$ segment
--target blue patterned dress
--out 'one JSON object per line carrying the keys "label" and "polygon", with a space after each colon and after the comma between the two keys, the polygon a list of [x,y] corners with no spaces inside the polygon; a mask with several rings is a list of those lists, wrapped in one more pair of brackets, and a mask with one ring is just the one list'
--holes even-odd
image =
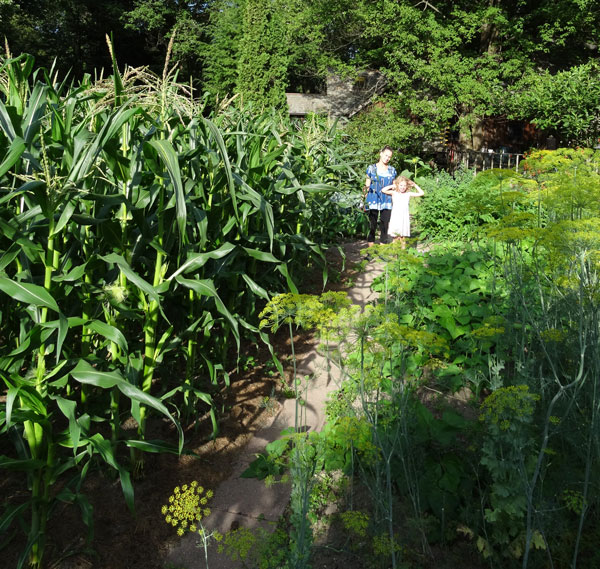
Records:
{"label": "blue patterned dress", "polygon": [[377,173],[377,164],[372,164],[367,167],[366,174],[370,178],[371,182],[366,198],[366,209],[371,210],[392,210],[392,196],[381,192],[382,188],[391,184],[398,174],[393,166],[388,165],[388,174],[383,176]]}

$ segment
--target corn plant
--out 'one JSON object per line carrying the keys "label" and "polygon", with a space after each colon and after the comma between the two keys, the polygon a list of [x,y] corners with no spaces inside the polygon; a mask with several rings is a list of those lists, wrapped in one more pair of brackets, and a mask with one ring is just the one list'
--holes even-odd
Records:
{"label": "corn plant", "polygon": [[[258,328],[257,313],[276,291],[296,290],[300,271],[315,263],[321,266],[326,281],[325,240],[337,236],[322,229],[336,224],[316,216],[311,208],[338,218],[344,214],[334,207],[317,210],[317,205],[351,184],[355,172],[339,152],[339,138],[331,124],[310,126],[335,148],[323,144],[308,157],[301,127],[299,131],[285,118],[231,105],[209,117],[167,60],[162,77],[139,68],[120,71],[115,60],[110,79],[84,77],[76,86],[34,66],[31,56],[0,60],[0,311],[4,340],[0,356],[0,372],[8,398],[1,419],[2,435],[14,441],[15,454],[1,458],[0,467],[26,472],[31,495],[28,503],[6,508],[1,521],[4,528],[29,514],[28,542],[18,565],[42,565],[47,523],[56,499],[79,503],[87,523],[91,521],[90,507],[80,490],[92,459],[98,457],[118,473],[128,505],[134,506],[130,469],[142,475],[142,452],[182,452],[183,438],[178,418],[188,423],[207,413],[216,432],[218,422],[212,393],[229,380],[228,371],[244,338],[251,337],[270,345],[267,335]],[[179,433],[177,445],[146,439],[146,427],[153,414],[174,422]],[[137,435],[126,436],[121,424],[130,417],[138,424]],[[130,448],[133,463],[123,463],[119,449]],[[57,495],[50,490],[59,479],[65,482]],[[110,434],[106,437],[97,423],[106,423]],[[57,426],[67,420],[67,431]]]}

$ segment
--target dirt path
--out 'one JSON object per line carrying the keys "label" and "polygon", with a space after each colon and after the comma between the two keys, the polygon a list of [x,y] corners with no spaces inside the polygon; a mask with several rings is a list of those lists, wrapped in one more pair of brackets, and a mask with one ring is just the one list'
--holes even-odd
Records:
{"label": "dirt path", "polygon": [[[268,488],[263,482],[253,478],[240,478],[241,474],[269,442],[278,439],[282,430],[295,424],[295,399],[285,399],[276,415],[260,428],[233,460],[231,475],[216,488],[210,506],[213,513],[203,522],[208,531],[217,530],[222,533],[240,527],[255,528],[260,526],[269,527],[280,518],[289,502],[290,484],[276,484]],[[328,393],[339,387],[339,373],[335,367],[328,369],[326,358],[317,351],[317,341],[313,340],[311,346],[298,360],[298,376],[310,376],[308,392],[306,396],[306,428],[319,431],[325,423],[325,404]],[[169,549],[164,561],[166,566],[189,569],[206,569],[204,551],[196,545],[199,540],[197,535],[189,533]],[[356,274],[353,285],[347,292],[353,303],[363,307],[378,297],[371,289],[372,280],[383,271],[383,265],[371,261],[365,270]],[[210,547],[208,553],[208,566],[212,569],[229,569],[235,565],[229,558],[216,552],[214,547]],[[361,261],[360,250],[367,246],[365,241],[357,241],[344,246],[348,267]]]}

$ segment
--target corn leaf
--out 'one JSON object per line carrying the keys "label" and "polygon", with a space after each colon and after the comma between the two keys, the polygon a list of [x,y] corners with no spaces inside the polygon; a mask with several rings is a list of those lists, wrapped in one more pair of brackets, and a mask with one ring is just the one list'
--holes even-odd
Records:
{"label": "corn leaf", "polygon": [[181,242],[185,244],[186,238],[186,223],[187,215],[185,198],[185,194],[180,171],[178,157],[172,145],[166,140],[154,140],[149,143],[155,148],[165,164],[175,192],[176,216]]}
{"label": "corn leaf", "polygon": [[18,161],[21,157],[26,148],[25,141],[20,137],[15,137],[10,146],[8,152],[6,156],[0,165],[0,177],[5,175]]}
{"label": "corn leaf", "polygon": [[47,307],[60,313],[59,308],[56,302],[50,293],[44,288],[38,285],[16,281],[10,279],[5,277],[0,277],[0,289],[13,298],[22,302],[33,305],[37,307]]}
{"label": "corn leaf", "polygon": [[183,445],[183,432],[180,425],[172,416],[164,404],[158,399],[134,386],[125,380],[118,371],[103,372],[92,367],[89,363],[84,360],[79,360],[76,366],[71,372],[71,376],[76,380],[82,383],[92,385],[106,389],[110,389],[116,387],[127,397],[139,403],[152,408],[158,411],[170,419],[177,428],[179,435],[179,448],[182,449]]}
{"label": "corn leaf", "polygon": [[213,259],[219,259],[226,256],[236,249],[236,246],[226,241],[222,246],[215,250],[205,253],[198,253],[190,255],[186,261],[167,279],[171,280],[179,275],[194,271],[205,265],[208,260]]}

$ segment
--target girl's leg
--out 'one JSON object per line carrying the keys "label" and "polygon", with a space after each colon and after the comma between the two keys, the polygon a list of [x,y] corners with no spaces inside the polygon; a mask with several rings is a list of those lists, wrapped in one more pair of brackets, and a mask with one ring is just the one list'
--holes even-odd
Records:
{"label": "girl's leg", "polygon": [[369,231],[367,239],[369,244],[373,244],[375,239],[375,234],[376,230],[379,211],[377,210],[368,210],[369,226]]}
{"label": "girl's leg", "polygon": [[388,228],[391,216],[391,208],[386,210],[381,210],[380,215],[380,224],[381,238],[380,236],[381,243],[388,243],[389,239],[388,238]]}

